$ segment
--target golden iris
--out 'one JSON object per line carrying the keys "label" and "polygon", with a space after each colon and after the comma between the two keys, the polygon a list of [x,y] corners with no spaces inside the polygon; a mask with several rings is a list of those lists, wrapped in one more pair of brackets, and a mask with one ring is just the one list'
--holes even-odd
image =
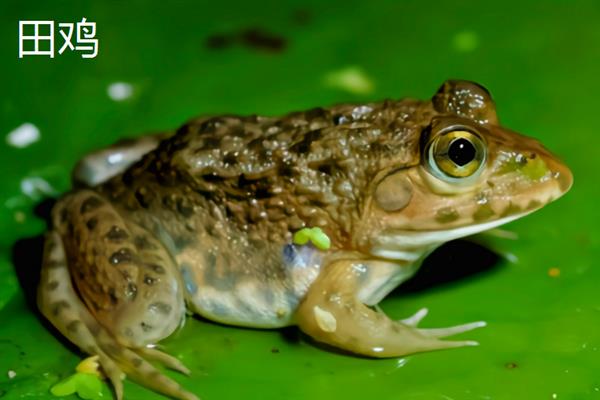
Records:
{"label": "golden iris", "polygon": [[459,129],[443,133],[435,137],[430,144],[427,155],[429,164],[433,171],[443,174],[442,178],[446,177],[453,178],[464,178],[469,177],[480,171],[485,159],[486,154],[484,141],[477,134],[467,130]]}

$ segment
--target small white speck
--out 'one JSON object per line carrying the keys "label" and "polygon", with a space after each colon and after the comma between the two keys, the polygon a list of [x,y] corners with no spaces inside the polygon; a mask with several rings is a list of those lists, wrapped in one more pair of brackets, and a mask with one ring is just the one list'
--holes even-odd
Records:
{"label": "small white speck", "polygon": [[107,160],[109,164],[117,164],[123,161],[124,157],[123,153],[113,153],[108,156]]}
{"label": "small white speck", "polygon": [[383,351],[385,349],[382,347],[374,347],[373,346],[372,351],[378,353]]}
{"label": "small white speck", "polygon": [[107,89],[107,93],[110,98],[115,101],[122,101],[130,97],[133,93],[133,88],[131,84],[124,82],[115,82],[110,84]]}
{"label": "small white speck", "polygon": [[29,197],[31,199],[35,201],[40,200],[44,197],[49,196],[53,196],[57,194],[57,191],[45,180],[39,177],[30,177],[22,179],[20,186],[22,193]]}
{"label": "small white speck", "polygon": [[16,377],[17,373],[13,370],[9,370],[7,374],[9,379],[12,379]]}
{"label": "small white speck", "polygon": [[402,367],[407,364],[407,359],[405,358],[401,358],[397,360],[397,366],[398,368]]}
{"label": "small white speck", "polygon": [[40,136],[40,132],[38,128],[34,125],[30,123],[24,123],[12,131],[6,136],[6,140],[9,145],[19,148],[24,148],[35,142],[39,140]]}
{"label": "small white speck", "polygon": [[364,116],[368,114],[373,111],[372,107],[371,107],[365,105],[361,106],[358,106],[353,109],[351,114],[353,119],[356,120],[360,119]]}
{"label": "small white speck", "polygon": [[511,263],[515,264],[516,263],[518,262],[518,258],[514,253],[510,253],[508,252],[503,254],[504,258]]}
{"label": "small white speck", "polygon": [[558,397],[559,396],[555,393],[552,394],[552,399],[557,399]]}

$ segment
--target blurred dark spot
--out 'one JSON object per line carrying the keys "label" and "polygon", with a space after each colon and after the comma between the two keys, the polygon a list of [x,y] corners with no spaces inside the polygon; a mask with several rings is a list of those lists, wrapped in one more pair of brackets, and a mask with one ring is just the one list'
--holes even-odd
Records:
{"label": "blurred dark spot", "polygon": [[225,33],[219,33],[211,35],[207,38],[205,44],[208,49],[215,50],[223,50],[231,47],[235,45],[241,45],[253,49],[275,53],[283,51],[287,45],[287,40],[282,36],[272,33],[260,28],[254,27],[227,34]]}
{"label": "blurred dark spot", "polygon": [[308,24],[312,21],[313,16],[311,12],[309,10],[305,9],[296,9],[292,14],[292,20],[295,24],[299,25],[304,26]]}
{"label": "blurred dark spot", "polygon": [[424,291],[432,289],[438,286],[476,276],[493,272],[498,266],[500,256],[489,249],[479,244],[466,240],[456,240],[444,244],[427,257],[418,271],[415,276],[400,286],[395,290],[394,295],[402,296],[404,294]]}
{"label": "blurred dark spot", "polygon": [[272,353],[276,354],[280,352],[280,350],[278,348],[274,347],[271,349],[271,353]]}
{"label": "blurred dark spot", "polygon": [[505,368],[510,369],[514,369],[518,367],[518,364],[514,362],[509,362],[505,364]]}
{"label": "blurred dark spot", "polygon": [[285,49],[286,44],[286,40],[281,36],[276,35],[257,28],[251,28],[243,31],[240,37],[243,44],[251,48],[273,52],[279,52]]}
{"label": "blurred dark spot", "polygon": [[206,41],[206,47],[212,50],[221,50],[229,47],[234,44],[235,40],[232,36],[224,34],[215,34],[208,37]]}

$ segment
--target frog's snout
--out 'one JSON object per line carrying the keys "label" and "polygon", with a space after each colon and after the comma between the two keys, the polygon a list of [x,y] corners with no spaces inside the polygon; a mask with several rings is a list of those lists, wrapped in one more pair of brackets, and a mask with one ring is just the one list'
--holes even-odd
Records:
{"label": "frog's snout", "polygon": [[551,172],[551,175],[558,185],[562,195],[569,191],[573,183],[573,175],[571,171],[565,164],[560,161],[556,157],[552,157],[551,159],[546,161]]}

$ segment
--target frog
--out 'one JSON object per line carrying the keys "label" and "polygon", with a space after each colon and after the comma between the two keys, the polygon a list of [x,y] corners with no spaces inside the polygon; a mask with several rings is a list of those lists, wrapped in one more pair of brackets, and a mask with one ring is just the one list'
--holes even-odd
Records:
{"label": "frog", "polygon": [[[226,325],[267,329],[295,326],[313,341],[346,353],[375,358],[401,357],[413,353],[478,345],[474,340],[447,340],[451,336],[485,326],[484,320],[440,328],[424,328],[419,324],[427,314],[427,308],[401,320],[392,319],[377,306],[384,297],[414,275],[425,258],[440,245],[452,240],[489,230],[532,213],[567,193],[574,179],[568,167],[538,141],[505,128],[498,121],[495,102],[485,87],[466,80],[447,80],[428,101],[409,98],[319,107],[278,117],[224,115],[194,118],[177,130],[125,141],[85,156],[74,169],[74,188],[55,203],[46,235],[37,301],[40,311],[60,333],[84,353],[96,357],[118,400],[122,399],[124,376],[167,397],[189,400],[198,398],[159,370],[156,363],[189,375],[183,362],[156,347],[157,343],[173,334],[191,314]],[[293,242],[294,234],[303,229],[318,229],[327,239],[327,248]]]}

